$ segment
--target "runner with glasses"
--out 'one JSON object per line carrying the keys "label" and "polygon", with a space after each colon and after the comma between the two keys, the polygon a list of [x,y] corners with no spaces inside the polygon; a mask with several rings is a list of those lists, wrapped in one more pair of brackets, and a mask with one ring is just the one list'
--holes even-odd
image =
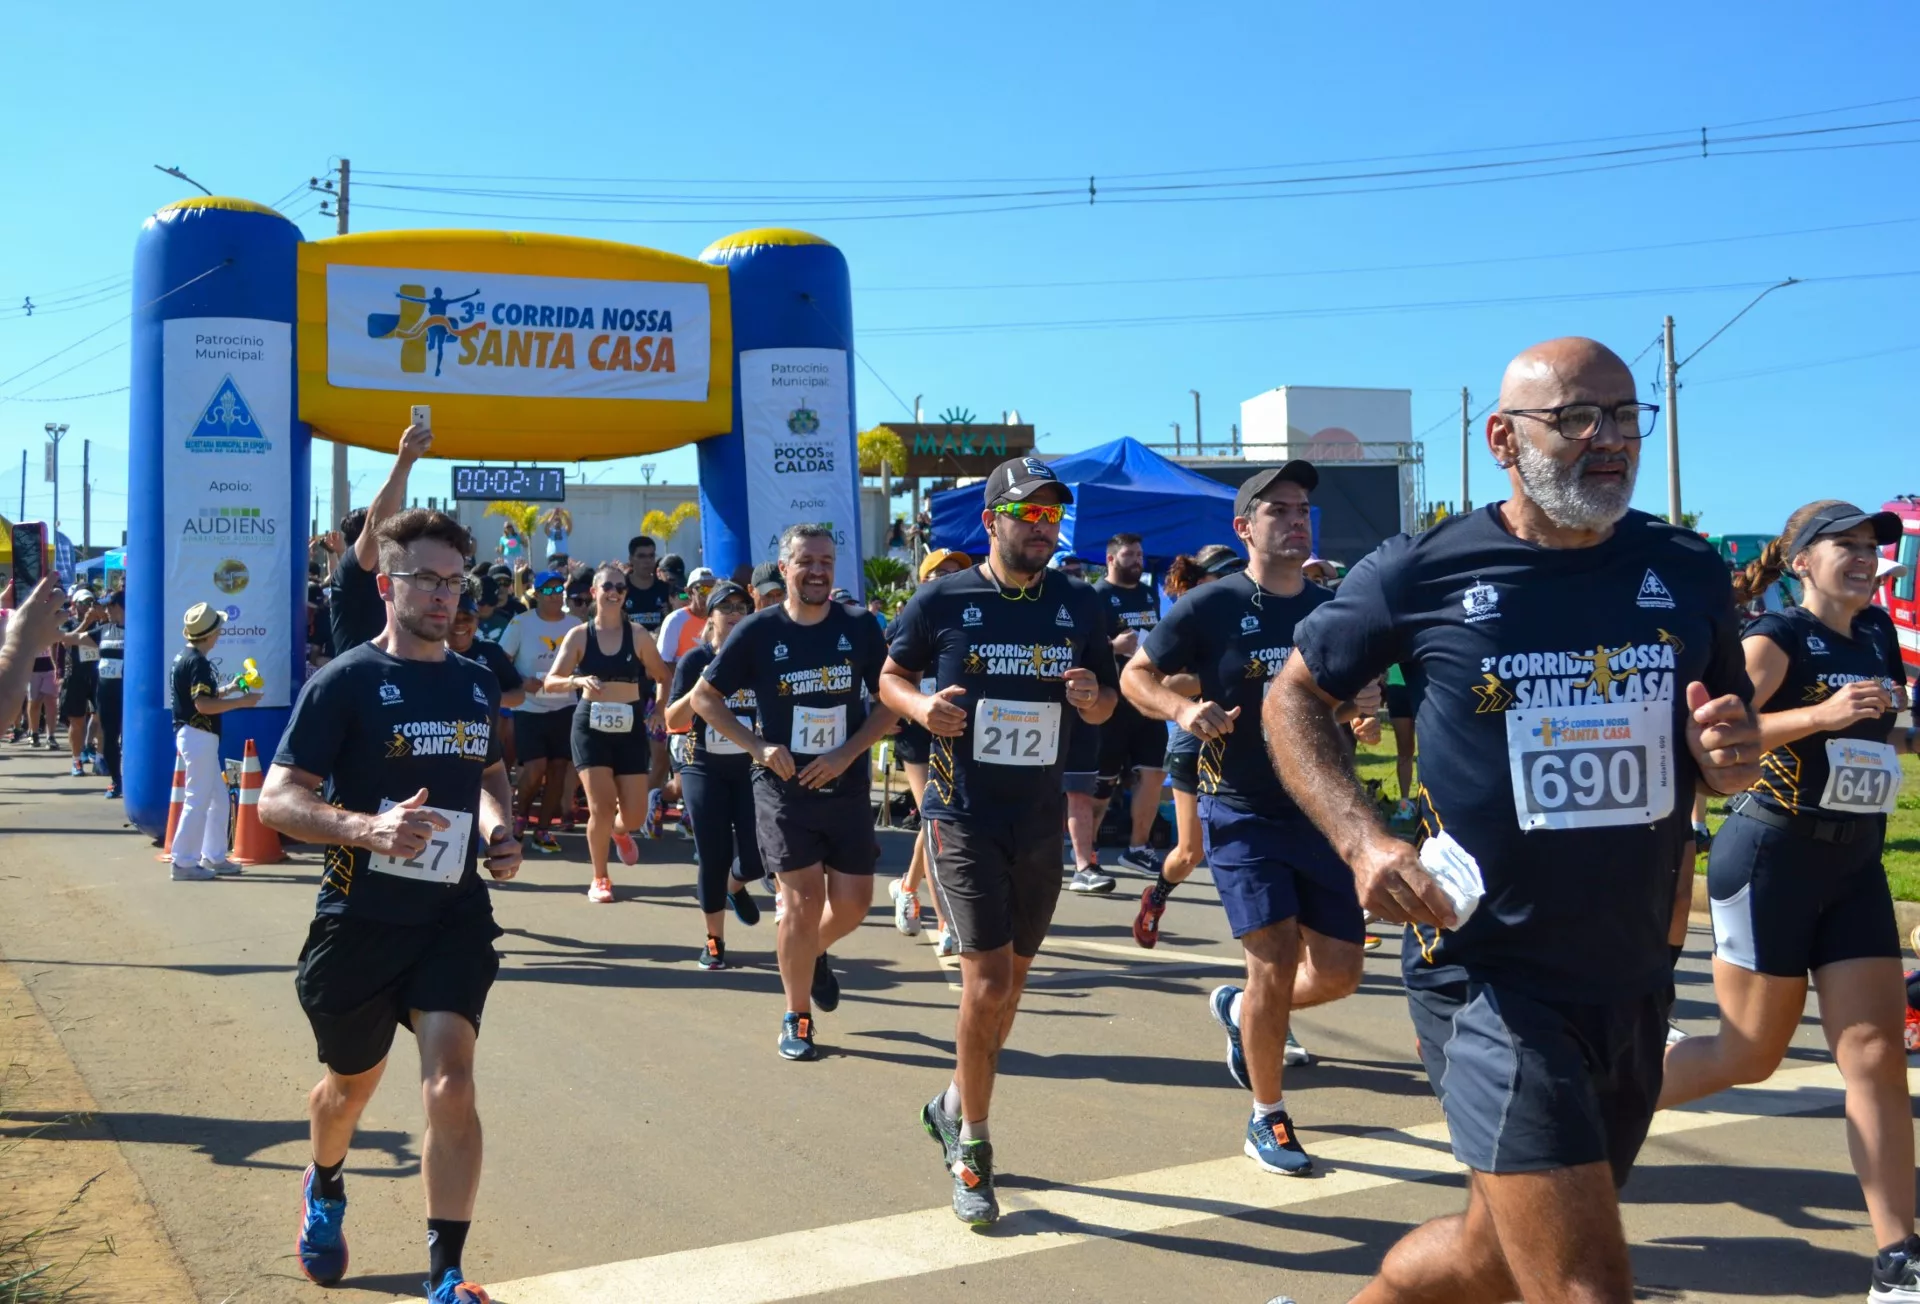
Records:
{"label": "runner with glasses", "polygon": [[[881,701],[931,734],[923,802],[930,874],[948,926],[958,938],[962,979],[953,1080],[921,1110],[921,1124],[938,1145],[951,1178],[954,1214],[973,1226],[989,1225],[999,1218],[988,1119],[999,1059],[1014,1022],[1029,968],[1048,931],[1061,888],[1057,843],[1062,814],[1061,775],[1067,728],[1104,722],[1117,702],[1116,677],[1101,598],[1089,586],[1047,569],[1071,492],[1045,463],[1029,456],[1004,462],[987,478],[981,520],[991,544],[983,564],[923,585],[898,615],[880,691]],[[933,692],[921,691],[926,676],[936,681]]]}
{"label": "runner with glasses", "polygon": [[626,574],[615,564],[603,564],[592,576],[592,622],[574,627],[565,634],[543,685],[550,694],[581,693],[570,727],[570,759],[586,790],[589,814],[587,840],[594,875],[586,896],[597,905],[614,900],[609,868],[610,843],[625,866],[637,863],[640,854],[632,832],[645,826],[652,755],[648,726],[657,687],[668,683],[668,670],[644,628],[626,616],[623,605],[629,588]]}
{"label": "runner with glasses", "polygon": [[1873,604],[1880,548],[1903,537],[1899,516],[1825,499],[1799,508],[1735,583],[1735,602],[1745,602],[1789,572],[1801,583],[1800,605],[1755,619],[1741,635],[1746,666],[1760,709],[1761,778],[1735,801],[1708,854],[1708,884],[1715,939],[1714,986],[1721,1017],[1718,1034],[1688,1037],[1667,1049],[1660,1106],[1674,1107],[1733,1085],[1764,1081],[1777,1069],[1803,1019],[1810,978],[1819,991],[1819,1017],[1845,1085],[1848,1143],[1879,1252],[1871,1268],[1870,1301],[1920,1301],[1920,1239],[1914,1238],[1914,1147],[1904,1042],[1905,1001],[1899,932],[1882,855],[1887,819],[1901,796],[1900,754],[1914,755],[1920,731],[1895,729],[1897,712],[1906,706],[1906,678],[1895,627],[1885,608]]}
{"label": "runner with glasses", "polygon": [[[751,599],[737,584],[721,581],[708,592],[702,638],[674,663],[672,688],[664,715],[665,727],[685,744],[679,773],[686,818],[695,846],[697,899],[705,920],[706,940],[696,962],[708,972],[727,968],[724,926],[725,912],[729,904],[742,926],[756,926],[761,913],[746,886],[766,875],[756,833],[751,757],[731,740],[711,729],[693,707],[694,689],[739,622],[754,611]],[[726,698],[727,709],[749,730],[755,729],[759,709],[753,687],[738,689]]]}

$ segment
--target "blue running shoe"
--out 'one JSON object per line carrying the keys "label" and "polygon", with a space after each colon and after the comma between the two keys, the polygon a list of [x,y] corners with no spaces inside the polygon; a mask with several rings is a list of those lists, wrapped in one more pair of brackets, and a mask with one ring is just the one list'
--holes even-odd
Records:
{"label": "blue running shoe", "polygon": [[953,1163],[960,1138],[961,1120],[945,1111],[944,1106],[945,1093],[944,1089],[922,1108],[920,1118],[924,1131],[942,1148],[943,1164],[949,1166]]}
{"label": "blue running shoe", "polygon": [[814,1042],[813,1020],[810,1014],[798,1014],[790,1012],[784,1015],[780,1036],[777,1043],[778,1052],[783,1058],[796,1061],[811,1061],[818,1058],[818,1052]]}
{"label": "blue running shoe", "polygon": [[428,1304],[492,1304],[491,1299],[485,1289],[474,1283],[465,1282],[462,1270],[457,1267],[451,1267],[446,1269],[437,1288],[430,1282],[422,1283],[429,1287]]}
{"label": "blue running shoe", "polygon": [[1277,1110],[1269,1114],[1249,1121],[1243,1152],[1267,1171],[1293,1176],[1310,1175],[1313,1163],[1299,1142],[1289,1116],[1285,1110]]}
{"label": "blue running shoe", "polygon": [[320,1286],[332,1286],[343,1279],[347,1271],[349,1255],[343,1228],[346,1199],[328,1199],[314,1195],[315,1168],[310,1164],[303,1178],[303,1225],[296,1244],[296,1258],[302,1273]]}
{"label": "blue running shoe", "polygon": [[748,888],[744,886],[736,892],[728,893],[728,900],[736,917],[742,926],[751,927],[758,925],[761,915],[760,908],[749,893]]}
{"label": "blue running shoe", "polygon": [[1243,1089],[1251,1090],[1239,1029],[1232,1020],[1231,1012],[1234,999],[1241,994],[1242,989],[1233,985],[1223,985],[1214,989],[1210,998],[1210,1009],[1213,1017],[1226,1031],[1228,1042],[1227,1066],[1232,1079]]}

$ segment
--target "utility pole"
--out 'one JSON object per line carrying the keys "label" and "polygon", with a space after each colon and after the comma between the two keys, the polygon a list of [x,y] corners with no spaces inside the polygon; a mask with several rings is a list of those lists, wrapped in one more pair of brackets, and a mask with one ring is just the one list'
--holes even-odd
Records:
{"label": "utility pole", "polygon": [[52,531],[55,541],[58,537],[60,504],[59,483],[59,444],[70,427],[65,423],[47,422],[44,427],[50,441],[48,451],[47,478],[51,481],[53,488]]}
{"label": "utility pole", "polygon": [[19,510],[16,520],[23,520],[25,515],[26,480],[27,476],[28,454],[24,448],[22,452],[21,485],[19,504]]}
{"label": "utility pole", "polygon": [[1201,421],[1201,397],[1199,391],[1190,389],[1194,402],[1195,419],[1194,423],[1196,456],[1202,455],[1204,446],[1203,441]]}
{"label": "utility pole", "polygon": [[[345,517],[350,508],[350,489],[348,479],[348,445],[334,440],[332,447],[332,486],[333,518],[336,523]],[[350,160],[342,158],[339,164],[339,182],[335,201],[337,222],[336,235],[344,236],[349,233]]]}
{"label": "utility pole", "polygon": [[1461,485],[1460,512],[1464,515],[1471,511],[1470,493],[1470,451],[1471,435],[1470,394],[1467,387],[1463,387],[1461,393]]}
{"label": "utility pole", "polygon": [[82,549],[83,553],[90,551],[90,492],[91,488],[90,469],[90,439],[83,439],[83,532]]}
{"label": "utility pole", "polygon": [[1664,341],[1666,424],[1666,442],[1669,512],[1669,523],[1677,526],[1681,524],[1681,489],[1677,408],[1677,372],[1674,320],[1670,314],[1664,318]]}

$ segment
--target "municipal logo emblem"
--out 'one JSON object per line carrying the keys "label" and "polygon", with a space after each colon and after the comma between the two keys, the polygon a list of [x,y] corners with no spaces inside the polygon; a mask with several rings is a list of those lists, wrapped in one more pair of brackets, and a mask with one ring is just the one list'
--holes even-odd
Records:
{"label": "municipal logo emblem", "polygon": [[775,660],[785,660],[788,656],[788,649],[785,643],[782,641],[775,644],[773,650],[773,656]]}
{"label": "municipal logo emblem", "polygon": [[1676,604],[1670,592],[1655,572],[1650,569],[1646,572],[1636,600],[1636,605],[1641,608],[1673,609]]}
{"label": "municipal logo emblem", "polygon": [[472,687],[472,691],[475,702],[480,705],[485,706],[489,704],[487,695],[482,687],[475,683]]}
{"label": "municipal logo emblem", "polygon": [[1110,596],[1110,604],[1117,607],[1120,605],[1120,599],[1117,593],[1112,593]]}
{"label": "municipal logo emblem", "polygon": [[1072,617],[1065,605],[1061,604],[1056,612],[1055,623],[1060,626],[1071,628],[1074,622]]}
{"label": "municipal logo emblem", "polygon": [[1828,650],[1826,643],[1817,635],[1808,635],[1806,642],[1809,652],[1815,655],[1825,655]]}
{"label": "municipal logo emblem", "polygon": [[1242,633],[1252,633],[1258,631],[1260,627],[1259,617],[1249,611],[1241,617],[1240,628]]}
{"label": "municipal logo emblem", "polygon": [[1498,618],[1501,614],[1498,608],[1499,593],[1493,586],[1484,582],[1477,582],[1463,592],[1462,605],[1467,614],[1466,621],[1472,623]]}
{"label": "municipal logo emblem", "polygon": [[970,603],[962,612],[963,625],[967,627],[978,627],[982,621],[982,612],[977,606]]}
{"label": "municipal logo emblem", "polygon": [[193,429],[185,440],[185,451],[195,453],[267,453],[273,446],[264,436],[247,401],[231,376],[226,375],[201,410]]}
{"label": "municipal logo emblem", "polygon": [[379,694],[382,704],[388,706],[396,705],[402,703],[402,694],[399,687],[389,682],[383,682],[379,687]]}
{"label": "municipal logo emblem", "polygon": [[837,646],[837,650],[844,652],[851,651],[851,646],[849,641],[844,634],[838,637]]}
{"label": "municipal logo emblem", "polygon": [[820,427],[820,421],[816,411],[803,405],[789,413],[786,424],[791,433],[801,436],[809,436],[816,433]]}

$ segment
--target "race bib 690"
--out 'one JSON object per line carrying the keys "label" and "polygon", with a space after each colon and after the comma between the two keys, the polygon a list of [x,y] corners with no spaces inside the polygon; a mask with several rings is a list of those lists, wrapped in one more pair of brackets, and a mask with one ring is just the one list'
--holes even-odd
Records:
{"label": "race bib 690", "polygon": [[1671,703],[1657,701],[1511,710],[1506,715],[1509,762],[1517,817],[1521,829],[1574,829],[1652,823],[1673,811],[1675,783]]}

